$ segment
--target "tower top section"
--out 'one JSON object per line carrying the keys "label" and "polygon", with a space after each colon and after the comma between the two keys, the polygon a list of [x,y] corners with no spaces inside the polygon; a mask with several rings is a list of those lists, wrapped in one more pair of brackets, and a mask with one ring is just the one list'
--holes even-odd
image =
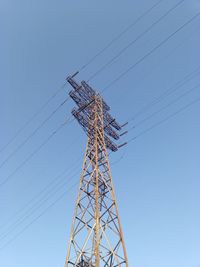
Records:
{"label": "tower top section", "polygon": [[73,99],[77,106],[72,109],[72,114],[82,127],[85,132],[89,136],[90,133],[89,128],[90,123],[89,122],[92,117],[92,108],[95,104],[97,99],[101,100],[103,113],[103,124],[105,141],[107,149],[116,152],[121,145],[119,146],[115,143],[120,139],[120,135],[122,135],[125,133],[121,133],[121,130],[124,125],[120,125],[116,119],[110,114],[110,108],[101,95],[95,90],[85,81],[78,82],[73,78],[77,73],[73,74],[75,75],[69,76],[66,79],[73,89],[69,92],[69,96]]}

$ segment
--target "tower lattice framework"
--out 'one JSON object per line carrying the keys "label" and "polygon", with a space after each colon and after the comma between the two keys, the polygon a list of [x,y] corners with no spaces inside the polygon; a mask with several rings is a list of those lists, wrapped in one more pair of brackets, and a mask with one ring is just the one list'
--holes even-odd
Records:
{"label": "tower lattice framework", "polygon": [[[74,266],[81,267],[128,267],[128,262],[124,240],[115,196],[114,189],[107,151],[109,147],[114,149],[112,142],[105,133],[107,132],[112,123],[107,123],[105,117],[107,117],[106,105],[99,94],[94,93],[86,103],[78,105],[79,109],[71,111],[87,133],[88,139],[80,181],[79,189],[72,226],[65,267],[70,267]],[[74,80],[69,78],[69,82]],[[74,91],[78,94],[78,89]]]}

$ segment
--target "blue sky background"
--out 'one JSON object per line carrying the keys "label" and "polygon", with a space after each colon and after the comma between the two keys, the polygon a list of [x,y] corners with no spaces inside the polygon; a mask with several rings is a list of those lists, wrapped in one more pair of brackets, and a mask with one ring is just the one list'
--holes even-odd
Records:
{"label": "blue sky background", "polygon": [[[200,104],[197,104],[139,138],[111,156],[112,171],[128,255],[131,267],[200,267],[200,214],[199,210],[200,196],[200,144],[199,140],[200,132],[199,118]],[[113,38],[156,2],[155,0],[128,1],[110,0],[94,1],[88,0],[78,1],[0,0],[0,7],[0,112],[1,130],[0,147],[4,146],[26,122],[63,83],[67,75],[71,74],[84,64]],[[77,123],[73,122],[56,135],[4,185],[0,187],[0,266],[9,267],[55,267],[64,265],[75,200],[77,193],[77,186],[72,186],[78,181],[86,142],[86,137]],[[141,108],[196,69],[200,64],[200,16],[178,33],[159,49],[102,94],[112,108],[112,113],[123,123],[135,115]],[[111,66],[91,81],[92,86],[100,90],[194,15],[200,11],[200,0],[186,0],[127,51]],[[69,115],[74,105],[70,99],[32,139],[0,168],[0,182],[4,181]],[[88,67],[77,78],[86,80],[101,66],[163,14],[178,1],[164,1]],[[68,84],[57,96],[0,155],[1,163],[68,95]],[[200,96],[200,86],[179,101],[134,129],[122,141],[129,139]],[[156,106],[136,118],[135,124],[145,118],[200,82],[200,76],[198,75]],[[52,178],[55,182],[46,202],[46,196],[36,197],[39,192],[49,184]],[[61,186],[55,194],[57,180],[53,179],[67,167],[68,172],[62,179]],[[37,220],[41,213],[67,190],[66,195]]]}

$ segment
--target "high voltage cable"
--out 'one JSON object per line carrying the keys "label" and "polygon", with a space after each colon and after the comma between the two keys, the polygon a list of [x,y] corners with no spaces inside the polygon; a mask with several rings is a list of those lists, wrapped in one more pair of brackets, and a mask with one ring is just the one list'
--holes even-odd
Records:
{"label": "high voltage cable", "polygon": [[[173,114],[175,114],[179,113],[183,110],[184,110],[190,106],[196,103],[197,101],[198,100],[194,101],[182,108],[180,109],[182,110],[178,112],[178,111],[174,113],[167,117],[170,117],[171,118]],[[166,121],[167,118],[166,117],[163,121],[163,122]],[[148,130],[149,131],[148,129],[152,128],[151,129],[153,128],[151,127],[149,128],[148,128],[145,132]],[[134,137],[133,139],[134,141],[136,137]],[[158,122],[157,124],[153,124],[155,125],[158,125]],[[160,125],[162,123],[160,122],[159,122]],[[127,141],[130,142],[131,142],[131,140]],[[195,15],[198,16],[198,15],[199,14]],[[40,214],[39,217],[41,217]],[[200,100],[199,98],[198,101]],[[161,2],[160,0],[159,2]],[[153,126],[155,127],[157,126]]]}
{"label": "high voltage cable", "polygon": [[[129,143],[135,140],[141,136],[145,134],[151,130],[157,127],[163,123],[176,116],[177,115],[200,101],[200,97],[192,101],[188,104],[184,106],[160,121],[152,125],[152,126],[141,132],[137,135],[130,139],[129,139],[127,143]],[[52,207],[70,191],[71,191],[72,188],[78,184],[78,182],[76,182],[72,187],[61,195],[50,205],[44,210],[28,224],[18,233],[4,245],[1,247],[0,248],[1,250],[11,243],[12,242],[19,236],[36,221],[43,215]]]}
{"label": "high voltage cable", "polygon": [[[124,72],[118,77],[102,90],[102,92],[106,90],[114,83],[120,79],[128,72],[132,69],[138,64],[142,61],[148,56],[151,54],[162,45],[167,41],[179,31],[184,27],[190,23],[192,21],[198,16],[199,16],[199,13],[198,13],[194,16],[188,21],[180,27],[173,33],[169,36],[163,41],[143,57],[133,65],[127,70]],[[1,187],[1,183],[0,185]]]}
{"label": "high voltage cable", "polygon": [[78,157],[78,158],[75,162],[77,164],[71,164],[73,165],[71,166],[64,169],[61,173],[52,179],[40,192],[27,202],[25,206],[19,210],[4,223],[0,225],[0,229],[3,228],[9,224],[9,221],[13,220],[16,217],[29,207],[35,200],[40,198],[43,194],[44,193],[50,188],[58,181],[57,185],[59,182],[60,178],[62,179],[65,174],[74,169],[74,167],[72,169],[72,166],[75,166],[79,163],[80,157]]}
{"label": "high voltage cable", "polygon": [[69,97],[63,101],[47,118],[41,122],[41,124],[37,127],[35,129],[27,138],[14,149],[0,165],[0,170],[9,160],[9,159],[13,157],[27,142],[42,128],[56,113],[69,99]]}
{"label": "high voltage cable", "polygon": [[132,23],[129,25],[121,32],[115,37],[104,47],[95,55],[85,64],[80,68],[79,72],[86,68],[88,66],[99,56],[105,51],[114,43],[118,40],[133,27],[142,19],[155,8],[162,2],[165,0],[161,0],[157,2],[143,13]]}
{"label": "high voltage cable", "polygon": [[119,158],[120,159],[115,160],[111,165],[114,165],[118,163],[125,157],[126,151],[125,149],[122,154]]}
{"label": "high voltage cable", "polygon": [[162,107],[148,116],[136,123],[132,127],[127,130],[130,131],[134,129],[150,119],[161,112],[177,102],[184,97],[190,93],[197,89],[199,89],[200,85],[200,84],[199,84],[195,86],[185,92],[179,96],[174,99],[174,100],[170,102],[166,105]]}
{"label": "high voltage cable", "polygon": [[[188,81],[192,79],[194,75],[195,76],[199,74],[200,65],[196,69],[187,75],[185,76],[183,80],[177,82],[177,87],[171,87],[168,89],[162,94],[149,103],[143,108],[135,114],[132,118],[128,120],[129,122],[133,120],[139,115],[143,113],[145,111],[150,108],[154,105],[161,101],[165,97],[179,88]],[[40,150],[39,148],[38,151]],[[30,158],[32,158],[31,156]],[[23,163],[22,165],[24,165]],[[1,187],[1,183],[0,185]]]}
{"label": "high voltage cable", "polygon": [[[149,131],[163,123],[171,118],[175,116],[186,109],[200,101],[200,97],[199,97],[188,104],[184,106],[175,112],[171,114],[162,120],[152,125],[152,126],[141,132],[140,133],[129,140],[128,141],[127,143],[129,143],[135,140]],[[180,96],[182,97],[188,93],[192,90],[196,88],[197,88],[197,86],[189,90],[182,95]],[[4,235],[3,234],[3,238],[7,236],[8,236],[9,232]],[[176,101],[181,98],[180,97],[175,100]],[[124,155],[119,159],[121,160],[124,156]],[[22,223],[24,220],[25,219],[22,219]],[[33,222],[32,220],[31,225]],[[49,198],[50,197],[46,198],[49,199]],[[41,205],[38,206],[41,207]],[[26,220],[26,215],[25,218]]]}
{"label": "high voltage cable", "polygon": [[[195,17],[199,15],[198,13]],[[188,21],[187,25],[189,23]],[[183,27],[183,26],[182,25],[182,27]],[[129,141],[130,143],[130,140]]]}
{"label": "high voltage cable", "polygon": [[[87,63],[80,69],[82,69],[84,68],[93,61],[103,52],[116,41],[124,34],[128,31],[138,22],[146,15],[162,2],[164,1],[162,0],[161,0],[157,2],[151,7],[146,11],[132,23],[127,27],[118,35],[105,47],[99,52]],[[56,97],[59,92],[64,88],[67,82],[59,88],[41,107],[23,126],[19,129],[15,135],[0,151],[1,152],[5,149],[6,149],[9,144],[13,142],[16,138],[30,123],[49,103],[52,99]],[[2,167],[5,164],[6,160],[2,163]],[[10,155],[8,158],[9,158],[12,156]],[[0,167],[1,169],[1,164]]]}
{"label": "high voltage cable", "polygon": [[168,96],[176,91],[181,87],[187,83],[187,82],[191,80],[196,76],[200,74],[200,66],[198,66],[195,70],[186,75],[183,79],[179,80],[175,85],[176,86],[172,86],[166,90],[161,94],[157,97],[155,97],[152,101],[148,102],[145,106],[135,113],[135,115],[131,117],[128,121],[130,122],[134,120],[139,116],[144,113],[148,110],[152,108],[154,106],[159,103]]}
{"label": "high voltage cable", "polygon": [[55,131],[50,134],[52,135],[49,135],[47,139],[45,139],[43,143],[39,144],[41,145],[35,149],[21,164],[9,175],[0,183],[0,187],[7,183],[14,175],[15,174],[32,158],[37,152],[41,150],[41,148],[45,146],[52,138],[54,136],[62,129],[68,124],[69,124],[73,121],[75,120],[73,118],[72,120],[68,120],[60,125]]}
{"label": "high voltage cable", "polygon": [[106,86],[102,91],[104,92],[105,91],[115,83],[125,76],[127,74],[132,70],[139,64],[152,54],[159,48],[163,45],[180,31],[189,24],[197,18],[200,14],[200,12],[199,12],[193,16],[185,23],[176,30],[166,38],[157,45],[142,57],[132,65],[126,70],[123,72]]}
{"label": "high voltage cable", "polygon": [[[60,195],[57,199],[44,210],[27,225],[16,235],[6,243],[6,244],[1,247],[0,246],[0,251],[12,242],[19,236],[29,227],[36,221],[41,217],[52,207],[61,199],[69,192],[70,192],[72,188],[79,184],[79,179],[78,182],[77,182],[71,186],[69,190],[65,191],[64,194]],[[117,163],[123,159],[125,152],[120,158],[120,159],[110,164],[111,165],[113,165]],[[0,237],[2,239],[3,239],[9,235],[9,232]],[[25,221],[28,216],[24,216],[26,217],[22,219],[22,222]],[[73,176],[67,181],[71,180],[75,177]],[[36,208],[38,209],[43,205],[39,205],[40,206]],[[44,202],[44,201],[40,203],[43,204]],[[50,197],[47,199],[50,199],[51,195]],[[12,232],[13,230],[9,231]],[[113,153],[112,151],[111,153]],[[30,215],[32,215],[31,213]],[[16,226],[15,227],[16,229]]]}
{"label": "high voltage cable", "polygon": [[61,195],[52,203],[36,217],[19,232],[5,244],[4,245],[0,247],[0,250],[4,249],[7,246],[15,240],[24,232],[36,221],[41,217],[51,208],[59,201],[66,196],[66,194],[70,192],[79,182],[74,183],[67,191],[66,191]]}
{"label": "high voltage cable", "polygon": [[[132,27],[140,20],[146,15],[154,8],[164,0],[160,0],[162,1],[159,1],[155,4],[149,9],[145,12],[137,19],[123,31],[115,38],[104,48],[101,50],[102,52],[114,42],[115,41],[118,39],[126,32]],[[60,89],[55,92],[41,108],[30,118],[27,122],[17,133],[13,139],[15,139],[18,134],[37,116],[47,105],[64,87],[67,84],[65,83]],[[166,16],[167,14],[183,2],[185,0],[181,0],[183,1],[178,2],[176,6],[175,6],[171,9],[163,16],[159,19],[159,20]],[[8,157],[0,166],[0,168],[4,165],[9,158],[14,154],[12,152]],[[93,61],[101,52],[100,52],[94,56],[90,61]],[[11,139],[8,145],[7,143],[5,146],[6,148],[12,141]],[[43,126],[43,122],[41,126],[37,128],[41,128]],[[86,67],[89,62],[84,65]],[[150,26],[147,31],[151,28]],[[0,152],[5,149],[3,148]],[[153,24],[153,25],[158,22],[158,21]],[[18,149],[19,148],[15,149],[18,150]],[[26,144],[26,141],[25,142]]]}
{"label": "high voltage cable", "polygon": [[63,90],[67,82],[65,82],[59,89],[55,91],[51,97],[32,115],[34,116],[32,116],[26,121],[22,127],[18,129],[18,130],[12,138],[0,149],[0,153],[4,151],[19,135],[37,116],[42,112],[40,111],[43,111],[48,104]]}
{"label": "high voltage cable", "polygon": [[143,131],[142,131],[138,134],[132,138],[127,141],[127,143],[129,143],[134,141],[140,137],[147,133],[153,129],[159,126],[165,122],[176,116],[180,113],[184,111],[194,105],[198,103],[199,101],[200,103],[200,97],[192,101],[186,105],[185,105],[179,109],[175,112],[173,113],[161,120],[151,126]]}
{"label": "high voltage cable", "polygon": [[186,0],[181,0],[175,5],[171,8],[163,15],[157,20],[153,23],[143,32],[136,37],[136,38],[123,48],[113,57],[104,65],[100,68],[93,74],[89,77],[88,81],[94,80],[93,79],[110,65],[118,58],[128,49],[139,40],[146,34],[155,26],[163,20],[168,14],[174,10],[181,4]]}
{"label": "high voltage cable", "polygon": [[[149,13],[162,2],[165,0],[161,0],[157,2],[152,6],[148,9],[132,23],[129,25],[120,33],[114,38],[101,50],[85,64],[80,68],[80,71],[87,67],[90,64],[100,55],[115,42],[119,39],[134,26],[143,18]],[[19,129],[13,137],[0,149],[0,153],[4,151],[17,137],[40,113],[59,93],[65,86],[67,82],[65,82],[59,89],[55,91],[51,97],[42,105],[24,125],[20,128]]]}
{"label": "high voltage cable", "polygon": [[[169,88],[171,89],[166,90],[162,95],[158,97],[153,101],[146,105],[145,110],[151,106],[153,105],[151,104],[157,104],[161,99],[162,101],[163,97],[169,95],[169,93],[171,93],[178,89],[178,88],[184,84],[188,81],[192,79],[195,75],[199,74],[199,72],[197,72],[200,68],[200,66],[193,71],[184,77],[184,79],[178,82],[177,83],[178,86],[174,88],[172,87]],[[16,169],[18,170],[15,170],[13,175],[20,169],[21,169],[22,166],[31,158],[32,158],[33,155],[30,155],[28,158],[28,160],[24,162],[19,166],[21,167]],[[142,113],[142,111],[145,111],[143,110],[139,111],[141,112],[136,113],[136,114],[133,118],[128,121],[130,121],[138,115]],[[40,147],[40,148],[36,150],[34,154],[40,150],[43,146]],[[1,187],[1,183],[0,185]]]}
{"label": "high voltage cable", "polygon": [[[164,96],[163,96],[169,89],[168,96],[170,94],[177,90],[175,89],[174,86],[178,86],[179,89],[178,83],[182,81],[181,79],[180,81],[178,81],[176,85],[174,85],[165,91],[160,95],[159,96],[154,98],[151,102],[149,102],[137,112],[135,112],[137,113],[126,121],[130,121],[129,122],[133,120],[138,116],[143,113],[147,110],[161,101],[166,97]],[[175,47],[173,47],[173,49],[163,57],[162,56],[162,61],[168,59],[169,59],[174,52],[179,48],[184,45],[184,42],[182,41]],[[197,68],[193,71],[184,77],[185,78],[190,75],[194,74],[194,76],[199,75],[200,72],[196,73],[195,73],[197,69],[199,69],[200,71],[200,66],[198,66],[198,68]],[[147,76],[143,75],[143,79],[149,76],[152,71],[158,68],[158,66],[157,65],[152,68],[151,67],[151,72],[146,75]],[[186,39],[185,37],[184,41],[187,40],[187,41],[192,37],[193,33],[197,31],[196,29],[191,35],[190,33],[190,37]],[[190,80],[194,77],[190,77],[192,78],[187,80],[188,81]],[[159,63],[161,62],[160,60]],[[161,99],[156,99],[159,98]],[[172,88],[172,92],[171,91]]]}
{"label": "high voltage cable", "polygon": [[[102,90],[102,92],[106,90],[117,81],[120,79],[137,65],[141,62],[147,57],[150,55],[156,50],[160,47],[176,34],[178,32],[181,30],[190,23],[196,18],[199,16],[200,12],[199,12],[190,19],[176,30],[160,43],[144,56],[134,64],[132,65],[124,72],[114,80],[107,86]],[[0,186],[4,184],[10,177],[14,175],[16,171],[21,168],[21,166],[25,164],[32,156],[44,146],[44,144],[42,144],[36,151],[29,156],[27,160],[26,160],[12,173],[5,179],[7,180],[2,183],[0,183]],[[46,144],[51,137],[44,143]],[[54,132],[53,135],[55,134]]]}
{"label": "high voltage cable", "polygon": [[[171,114],[164,119],[152,125],[152,126],[141,132],[137,135],[129,140],[128,139],[128,143],[132,142],[133,141],[142,135],[146,133],[152,129],[156,127],[162,123],[163,123],[176,115],[181,112],[193,105],[200,101],[200,98],[197,98],[197,99],[184,106],[172,114]],[[29,224],[28,223],[29,227],[35,220],[35,219]],[[27,227],[27,226],[21,231],[19,232],[22,233]],[[40,213],[39,217],[37,215],[36,219],[37,218],[41,217],[42,216]],[[42,214],[48,209],[49,209],[49,207],[42,212]],[[18,232],[17,237],[19,234]],[[49,205],[52,206],[52,205],[53,204]],[[14,240],[12,239],[11,239],[12,241]],[[10,240],[9,243],[11,242]],[[8,244],[7,242],[6,244]],[[60,197],[59,198],[60,200]]]}
{"label": "high voltage cable", "polygon": [[[0,187],[7,183],[13,176],[14,175],[27,163],[30,159],[46,145],[52,137],[58,133],[63,127],[69,124],[75,120],[75,118],[72,118],[70,121],[71,116],[69,116],[69,118],[65,121],[67,122],[62,123],[52,134],[48,136],[48,138],[44,140],[44,142],[31,153],[17,168],[1,182],[0,183]],[[82,107],[81,109],[85,108],[86,107]],[[78,111],[81,112],[81,111],[82,110]],[[91,103],[87,104],[88,105]]]}
{"label": "high voltage cable", "polygon": [[[36,221],[41,217],[61,199],[66,196],[66,194],[70,192],[79,182],[77,182],[74,184],[66,191],[61,195],[52,203],[44,210],[29,223],[19,232],[5,244],[4,245],[0,247],[1,251],[3,249],[15,240],[24,232]],[[141,132],[137,135],[129,140],[128,141],[127,143],[129,143],[135,140],[141,136],[148,132],[154,128],[165,122],[173,117],[174,117],[183,111],[187,109],[193,105],[200,101],[200,97],[187,104],[175,112],[171,114],[164,119],[152,125],[152,126]]]}
{"label": "high voltage cable", "polygon": [[200,66],[197,67],[197,68],[185,76],[184,77],[184,78],[180,80],[174,85],[169,88],[163,92],[163,93],[156,97],[154,97],[154,99],[146,104],[146,105],[134,114],[134,116],[133,116],[127,120],[130,124],[133,121],[142,114],[146,112],[146,111],[150,109],[157,104],[164,100],[165,98],[174,93],[180,88],[185,85],[188,81],[190,81],[196,76],[200,74]]}
{"label": "high voltage cable", "polygon": [[61,181],[61,182],[57,184],[57,189],[56,187],[51,189],[51,190],[32,206],[22,217],[15,221],[15,223],[8,228],[7,232],[2,235],[0,235],[0,242],[3,240],[11,233],[20,225],[30,217],[36,211],[42,207],[44,203],[46,203],[50,198],[51,200],[52,195],[54,195],[58,192],[67,184],[74,178],[74,175],[77,175],[79,172],[76,171],[71,178],[66,181]]}
{"label": "high voltage cable", "polygon": [[[100,51],[93,57],[84,65],[81,67],[80,71],[86,67],[91,63],[101,54],[123,35],[127,32],[136,24],[145,16],[157,6],[162,2],[165,0],[161,0],[157,2],[147,10],[132,23],[125,28],[121,33],[114,38]],[[58,94],[65,86],[67,82],[66,82],[47,100],[33,115],[16,133],[5,146],[1,148],[0,153],[4,151],[16,138],[36,117]]]}
{"label": "high voltage cable", "polygon": [[[44,142],[31,153],[17,168],[1,182],[0,183],[0,187],[7,183],[13,176],[14,175],[27,163],[30,159],[46,145],[52,137],[58,133],[63,127],[69,124],[75,120],[75,118],[72,118],[70,121],[71,116],[69,116],[69,118],[55,130],[52,134],[48,136],[48,138],[44,140]],[[82,107],[82,109],[84,108],[86,107]],[[82,110],[78,111],[81,112],[81,111]],[[91,103],[87,104],[88,105]]]}

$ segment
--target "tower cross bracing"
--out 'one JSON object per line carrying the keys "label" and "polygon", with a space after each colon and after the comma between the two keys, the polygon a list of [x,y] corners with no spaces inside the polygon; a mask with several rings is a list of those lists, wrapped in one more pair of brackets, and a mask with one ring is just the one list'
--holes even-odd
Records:
{"label": "tower cross bracing", "polygon": [[66,261],[66,267],[76,266],[79,267],[128,267],[128,260],[122,230],[113,184],[108,157],[108,150],[113,151],[117,151],[119,147],[115,141],[120,139],[120,131],[123,127],[109,114],[110,108],[99,94],[84,81],[79,84],[75,81],[73,76],[67,78],[67,80],[73,88],[68,95],[75,101],[77,107],[72,110],[72,113],[86,133],[88,138],[81,176],[78,195],[76,203],[69,244]]}

